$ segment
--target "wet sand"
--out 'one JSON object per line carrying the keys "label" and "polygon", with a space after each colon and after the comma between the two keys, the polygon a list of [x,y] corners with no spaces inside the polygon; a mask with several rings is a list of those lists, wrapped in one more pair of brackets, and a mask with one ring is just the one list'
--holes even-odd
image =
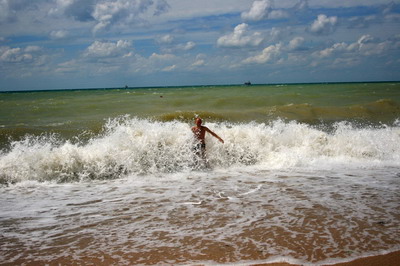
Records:
{"label": "wet sand", "polygon": [[[383,255],[371,256],[357,259],[347,262],[343,263],[327,264],[323,264],[321,265],[343,266],[398,266],[400,262],[400,251],[396,251]],[[280,263],[269,263],[267,264],[254,264],[251,266],[259,266],[263,265],[268,266],[296,266],[300,264]],[[321,264],[316,264],[319,265]]]}
{"label": "wet sand", "polygon": [[[4,254],[2,265],[193,265],[305,265],[374,266],[396,266],[400,260],[400,251],[352,260],[365,254],[377,254],[396,249],[399,245],[398,231],[399,225],[396,210],[398,201],[396,195],[389,197],[390,191],[385,190],[385,197],[367,193],[369,187],[361,189],[356,185],[347,198],[341,199],[336,191],[324,193],[325,198],[332,194],[332,200],[323,205],[309,195],[318,195],[316,191],[302,191],[297,179],[284,178],[285,182],[274,183],[270,181],[254,182],[254,176],[249,176],[248,180],[241,178],[237,183],[242,188],[227,190],[221,188],[226,180],[232,181],[233,177],[226,179],[188,179],[195,184],[178,184],[171,180],[158,187],[148,187],[148,183],[143,183],[143,188],[136,184],[136,193],[131,191],[133,186],[110,187],[109,182],[102,186],[85,187],[83,197],[79,184],[62,193],[53,193],[53,203],[59,196],[61,205],[53,205],[49,208],[46,194],[42,195],[43,199],[34,198],[39,202],[47,202],[40,212],[46,215],[42,218],[36,206],[35,216],[22,217],[0,221],[0,228],[5,228],[4,232],[12,232],[2,238],[4,244],[0,244],[0,256]],[[179,202],[167,193],[176,187],[179,192],[192,187],[200,181],[205,189],[185,196]],[[366,219],[356,215],[356,208],[364,201],[371,219]],[[385,208],[376,207],[376,200],[383,200]],[[357,190],[363,191],[362,197],[357,197]],[[14,233],[18,225],[18,238]],[[357,199],[359,204],[349,204]],[[52,224],[48,217],[55,217]],[[101,190],[102,200],[97,196]],[[324,186],[313,185],[319,189]]]}
{"label": "wet sand", "polygon": [[400,251],[396,251],[385,255],[372,256],[358,259],[355,260],[350,262],[344,263],[334,264],[337,266],[378,266],[382,265],[389,266],[396,266],[400,264]]}
{"label": "wet sand", "polygon": [[[8,202],[0,206],[1,217],[0,222],[0,265],[210,265],[246,266],[251,265],[270,265],[277,262],[283,265],[396,265],[400,251],[399,229],[400,224],[397,168],[390,170],[382,169],[336,172],[282,172],[273,174],[259,171],[222,174],[218,172],[194,173],[188,178],[179,174],[163,178],[149,177],[144,181],[138,178],[101,182],[76,183],[56,185],[39,184],[3,188],[0,194],[0,202]],[[389,254],[356,259],[369,255],[396,251]]]}
{"label": "wet sand", "polygon": [[[326,264],[322,263],[310,264],[306,264],[304,265],[333,266],[398,266],[400,261],[400,251],[396,251],[383,255],[371,256],[365,257],[342,263],[330,263]],[[98,258],[82,258],[79,262],[66,258],[47,261],[37,261],[33,263],[27,263],[23,261],[19,261],[19,263],[26,263],[26,265],[36,265],[37,262],[42,263],[50,265],[57,265],[76,264],[101,265],[111,265],[115,263],[115,259],[111,258],[114,256],[105,255],[100,253]],[[194,265],[198,266],[209,265],[220,265],[261,266],[302,266],[302,264],[295,264],[283,262],[269,263],[248,263],[244,262],[238,263],[229,263],[223,264],[208,262],[204,264],[200,262],[193,262],[193,263],[181,261],[178,265]],[[148,260],[144,265],[160,265],[159,262],[152,261],[156,264],[150,263]],[[165,265],[173,265],[174,263],[170,264],[166,263],[162,263]],[[127,259],[126,266],[130,264]],[[157,257],[157,254],[153,254]],[[8,263],[3,265],[9,265]]]}

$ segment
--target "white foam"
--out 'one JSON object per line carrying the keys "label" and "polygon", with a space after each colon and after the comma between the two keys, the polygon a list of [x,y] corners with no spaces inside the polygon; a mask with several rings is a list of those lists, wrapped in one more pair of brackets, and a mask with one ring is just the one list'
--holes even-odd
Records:
{"label": "white foam", "polygon": [[[5,239],[17,239],[23,244],[24,252],[41,250],[37,258],[46,256],[49,249],[53,258],[73,255],[87,257],[95,256],[96,252],[107,254],[120,253],[121,259],[116,258],[115,264],[123,264],[124,253],[128,259],[132,252],[145,253],[160,247],[180,247],[185,253],[201,255],[203,246],[196,241],[200,236],[202,241],[230,245],[238,259],[237,265],[252,263],[239,260],[241,256],[246,256],[247,241],[256,249],[272,254],[265,262],[287,261],[310,265],[322,262],[330,263],[339,259],[336,254],[344,250],[351,251],[348,258],[355,258],[375,252],[399,249],[399,245],[395,244],[398,227],[398,178],[393,177],[394,169],[335,169],[335,171],[298,169],[262,170],[248,166],[240,168],[219,168],[206,172],[194,171],[147,175],[131,174],[122,179],[58,184],[25,180],[14,185],[0,187],[0,201],[8,203],[0,206],[1,218]],[[280,237],[285,237],[299,245],[303,244],[296,236],[304,239],[305,243],[314,243],[310,249],[321,250],[328,260],[321,260],[314,255],[308,256],[289,248],[293,245],[281,245]],[[275,231],[275,237],[257,239],[258,235],[249,234],[250,229],[265,228],[265,234]],[[330,230],[340,230],[340,238],[333,236]],[[90,241],[87,246],[79,244],[81,239]],[[59,238],[66,248],[58,248]],[[185,239],[193,239],[193,245],[188,245]],[[8,253],[20,252],[17,247]],[[384,221],[385,225],[378,225],[378,221]],[[7,258],[6,262],[12,263],[12,258]],[[286,232],[285,236],[281,236],[280,232]],[[374,242],[372,248],[367,246]],[[208,264],[215,265],[211,260]],[[359,222],[365,227],[359,227]]]}
{"label": "white foam", "polygon": [[[11,150],[3,150],[0,155],[0,178],[5,182],[17,182],[28,180],[67,182],[91,179],[112,179],[131,174],[150,174],[180,172],[193,169],[196,159],[193,155],[191,125],[181,122],[160,122],[135,118],[124,117],[108,121],[102,134],[92,138],[86,143],[63,142],[54,136],[44,137],[28,137],[22,141],[11,143]],[[400,167],[400,129],[398,125],[375,128],[371,127],[357,128],[348,123],[338,123],[333,131],[328,132],[308,125],[294,122],[287,123],[279,120],[269,124],[249,123],[243,124],[209,123],[208,126],[225,140],[225,144],[220,143],[209,134],[206,139],[208,160],[212,168],[253,167],[259,170],[297,168],[318,169],[330,169],[338,167],[360,168],[379,167]]]}

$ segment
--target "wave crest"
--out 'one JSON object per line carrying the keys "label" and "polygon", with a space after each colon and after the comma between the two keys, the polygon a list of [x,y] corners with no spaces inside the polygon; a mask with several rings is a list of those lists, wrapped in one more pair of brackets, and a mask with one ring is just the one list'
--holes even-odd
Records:
{"label": "wave crest", "polygon": [[[196,169],[196,158],[193,153],[193,138],[190,128],[190,124],[178,121],[163,122],[127,117],[122,117],[115,119],[110,119],[105,125],[102,133],[93,137],[88,141],[73,143],[69,141],[60,140],[56,135],[37,137],[29,136],[22,140],[11,143],[9,150],[0,152],[0,183],[12,183],[28,180],[66,182],[119,178],[128,174],[132,175],[162,174]],[[361,128],[347,122],[336,123],[333,130],[323,130],[306,124],[276,120],[269,124],[255,123],[232,124],[224,122],[210,123],[206,125],[225,140],[225,144],[220,143],[210,136],[206,137],[207,147],[207,157],[211,168],[229,168],[233,166],[255,166],[265,169],[280,169],[294,167],[330,168],[334,165],[357,167],[386,166],[400,166],[400,125]]]}

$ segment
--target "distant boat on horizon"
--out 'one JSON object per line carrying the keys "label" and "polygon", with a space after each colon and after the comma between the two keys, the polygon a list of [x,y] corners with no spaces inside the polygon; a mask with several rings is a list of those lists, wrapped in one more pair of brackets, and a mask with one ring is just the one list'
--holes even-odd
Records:
{"label": "distant boat on horizon", "polygon": [[248,81],[243,84],[249,86],[253,84],[249,81]]}

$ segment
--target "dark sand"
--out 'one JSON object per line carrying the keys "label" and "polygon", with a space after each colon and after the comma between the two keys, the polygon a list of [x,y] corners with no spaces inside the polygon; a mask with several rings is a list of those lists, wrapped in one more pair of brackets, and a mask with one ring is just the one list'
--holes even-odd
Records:
{"label": "dark sand", "polygon": [[[400,264],[400,251],[396,251],[384,255],[370,256],[343,263],[331,264],[322,264],[322,265],[345,266],[399,266]],[[253,264],[253,266],[259,266],[263,265],[270,266],[297,266],[297,264],[281,263],[271,263],[269,264]],[[321,264],[317,264],[315,265],[319,265]]]}

